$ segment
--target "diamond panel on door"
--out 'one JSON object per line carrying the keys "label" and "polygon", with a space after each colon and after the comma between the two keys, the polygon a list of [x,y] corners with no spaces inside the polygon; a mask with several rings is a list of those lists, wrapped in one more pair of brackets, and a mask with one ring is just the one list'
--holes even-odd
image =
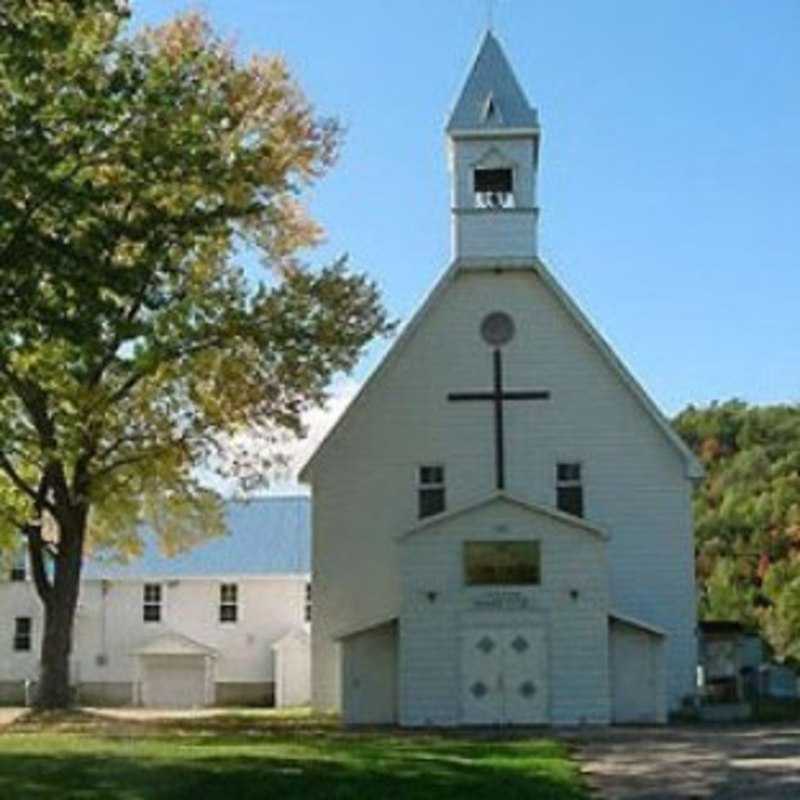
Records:
{"label": "diamond panel on door", "polygon": [[502,684],[501,677],[502,649],[494,630],[465,628],[462,635],[461,694],[462,722],[469,725],[490,725],[501,724],[503,719],[502,707],[503,699],[500,689]]}
{"label": "diamond panel on door", "polygon": [[504,719],[509,724],[541,724],[547,722],[547,683],[545,641],[543,629],[531,627],[523,630],[510,629],[502,633],[498,632],[503,651],[503,679],[506,690],[504,698]]}
{"label": "diamond panel on door", "polygon": [[529,648],[529,643],[523,636],[519,635],[511,642],[511,646],[516,652],[520,654]]}
{"label": "diamond panel on door", "polygon": [[488,694],[488,689],[484,683],[480,681],[476,681],[470,688],[470,692],[476,699],[480,699],[484,697]]}
{"label": "diamond panel on door", "polygon": [[536,688],[532,681],[524,681],[520,686],[518,691],[521,696],[526,699],[530,699],[534,696],[536,692]]}

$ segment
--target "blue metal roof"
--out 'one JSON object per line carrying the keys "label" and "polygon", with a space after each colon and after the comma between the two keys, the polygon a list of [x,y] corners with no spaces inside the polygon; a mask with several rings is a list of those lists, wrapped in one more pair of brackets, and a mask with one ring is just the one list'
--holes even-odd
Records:
{"label": "blue metal roof", "polygon": [[225,505],[229,534],[203,543],[188,552],[169,558],[160,552],[154,535],[150,532],[144,533],[145,547],[142,557],[125,564],[100,556],[86,559],[83,571],[83,578],[135,578],[139,576],[174,577],[199,577],[226,575],[300,574],[310,572],[310,542],[311,538],[310,501],[307,496],[261,498],[247,501],[230,501]]}

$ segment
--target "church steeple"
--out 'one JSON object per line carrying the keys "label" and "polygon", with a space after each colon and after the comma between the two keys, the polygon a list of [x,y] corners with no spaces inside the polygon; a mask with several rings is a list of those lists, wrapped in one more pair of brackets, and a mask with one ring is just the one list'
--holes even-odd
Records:
{"label": "church steeple", "polygon": [[477,131],[498,130],[514,128],[538,131],[537,112],[530,105],[495,35],[489,29],[485,34],[466,82],[449,119],[446,131],[451,135]]}
{"label": "church steeple", "polygon": [[536,255],[536,225],[538,214],[535,199],[539,130],[536,110],[529,103],[497,39],[491,31],[487,31],[446,127],[450,148],[450,164],[452,176],[453,255],[467,264],[533,261]]}

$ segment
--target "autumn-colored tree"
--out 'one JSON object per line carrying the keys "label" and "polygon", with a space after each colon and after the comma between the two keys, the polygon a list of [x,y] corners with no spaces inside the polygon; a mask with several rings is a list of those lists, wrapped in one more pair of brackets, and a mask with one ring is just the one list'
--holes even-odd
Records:
{"label": "autumn-colored tree", "polygon": [[761,627],[777,658],[782,662],[789,660],[800,665],[800,556],[771,565],[765,574],[762,585],[762,590],[768,602],[761,612],[760,617]]}
{"label": "autumn-colored tree", "polygon": [[[171,551],[222,529],[218,498],[197,482],[197,467],[211,465],[250,484],[269,475],[271,446],[282,432],[299,435],[303,410],[323,402],[332,375],[352,368],[367,342],[388,328],[375,286],[341,262],[314,272],[297,260],[297,251],[315,243],[321,232],[298,203],[298,193],[332,164],[340,139],[337,123],[317,117],[280,59],[256,57],[243,64],[200,16],[186,15],[160,28],[129,34],[125,4],[104,0],[4,0],[0,14],[0,544],[25,534],[35,583],[45,611],[38,706],[52,709],[69,704],[68,661],[82,562],[88,546],[134,551],[140,546],[136,522],[147,519]],[[233,257],[244,248],[260,253],[265,269],[262,281],[248,280]],[[222,444],[239,448],[231,458],[220,458]]]}
{"label": "autumn-colored tree", "polygon": [[786,405],[754,407],[735,400],[702,408],[689,407],[674,420],[677,430],[703,461],[708,476],[695,493],[694,505],[696,532],[697,571],[700,591],[700,610],[705,619],[732,619],[758,629],[779,658],[800,660],[800,467],[800,406]]}

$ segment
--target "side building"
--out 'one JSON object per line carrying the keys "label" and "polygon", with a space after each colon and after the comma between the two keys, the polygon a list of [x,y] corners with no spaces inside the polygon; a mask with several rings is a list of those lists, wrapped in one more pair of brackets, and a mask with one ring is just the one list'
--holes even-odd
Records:
{"label": "side building", "polygon": [[[82,705],[138,705],[150,707],[200,707],[218,705],[305,705],[310,699],[309,615],[310,509],[307,497],[278,497],[230,503],[227,508],[229,535],[205,543],[171,559],[160,554],[154,541],[148,537],[143,556],[127,564],[90,558],[85,564],[76,619],[71,672],[76,699]],[[0,580],[0,704],[23,704],[35,689],[44,613],[23,558]]]}

